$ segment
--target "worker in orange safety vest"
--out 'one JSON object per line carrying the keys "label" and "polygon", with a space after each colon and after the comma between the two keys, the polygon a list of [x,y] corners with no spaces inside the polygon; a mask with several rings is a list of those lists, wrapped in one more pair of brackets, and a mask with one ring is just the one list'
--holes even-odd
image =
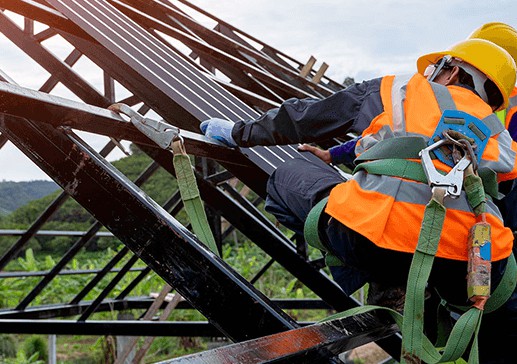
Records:
{"label": "worker in orange safety vest", "polygon": [[[444,51],[421,56],[417,63],[418,73],[406,76],[387,76],[355,84],[324,99],[291,99],[253,120],[231,121],[215,118],[204,121],[200,126],[203,133],[232,147],[318,142],[356,132],[362,135],[355,152],[360,156],[382,141],[392,139],[398,141],[410,136],[429,141],[435,131],[444,110],[456,110],[465,112],[480,120],[490,130],[488,143],[480,156],[479,166],[494,171],[499,181],[517,178],[517,146],[493,112],[508,107],[510,91],[514,88],[517,68],[511,56],[505,50],[493,43],[482,39],[467,39]],[[371,173],[366,169],[359,169],[349,181],[330,166],[315,163],[303,158],[294,158],[279,166],[268,181],[266,207],[281,223],[299,234],[303,234],[303,226],[310,211],[322,198],[329,197],[325,212],[319,220],[319,234],[323,244],[339,259],[346,270],[330,267],[334,279],[349,295],[368,281],[371,287],[382,287],[381,292],[392,292],[405,285],[423,219],[424,209],[432,195],[430,185],[404,176]],[[465,305],[465,275],[467,263],[467,235],[477,218],[462,191],[458,199],[445,199],[446,214],[428,288],[437,290],[444,299],[458,305]],[[484,364],[496,359],[516,358],[512,346],[503,346],[502,341],[515,342],[517,338],[517,293],[499,312],[481,323],[480,354]],[[513,238],[511,230],[505,227],[498,209],[489,197],[486,204],[486,220],[492,225],[492,280],[495,286],[500,281],[512,250]],[[446,174],[451,170],[450,166],[435,160],[434,166]],[[386,304],[393,297],[380,297],[374,304]],[[504,333],[492,331],[499,323]],[[492,345],[496,337],[498,345]]]}
{"label": "worker in orange safety vest", "polygon": [[[507,24],[499,22],[491,22],[483,25],[472,32],[468,37],[488,40],[498,45],[503,48],[513,57],[514,61],[517,60],[517,30]],[[498,116],[509,131],[513,139],[517,141],[517,114],[517,87],[514,87],[509,97],[509,104],[507,108],[497,112]]]}
{"label": "worker in orange safety vest", "polygon": [[[517,30],[509,25],[501,22],[491,22],[483,25],[473,31],[468,38],[476,38],[488,40],[500,46],[510,53],[510,54],[517,63]],[[517,231],[517,181],[509,181],[502,184],[500,189],[506,195],[505,198],[497,202],[503,216],[504,220],[506,226],[510,227],[513,231]],[[517,87],[514,88],[509,97],[509,107],[496,113],[511,135],[513,140],[517,141]]]}

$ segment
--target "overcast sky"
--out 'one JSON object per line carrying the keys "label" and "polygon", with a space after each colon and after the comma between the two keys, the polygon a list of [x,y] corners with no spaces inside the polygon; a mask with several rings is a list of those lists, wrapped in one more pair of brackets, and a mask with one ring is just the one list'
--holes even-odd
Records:
{"label": "overcast sky", "polygon": [[[191,0],[191,2],[240,29],[302,62],[306,62],[312,54],[317,60],[316,69],[325,61],[330,67],[325,74],[340,83],[348,76],[360,81],[388,74],[414,72],[416,59],[423,54],[444,49],[454,43],[464,39],[476,28],[486,22],[501,21],[517,27],[517,0],[490,1],[470,0],[423,1],[395,0],[261,0]],[[36,71],[35,65],[6,40],[0,37],[0,68],[24,87],[39,88],[45,79],[45,72]],[[49,178],[8,142],[0,151],[0,180],[22,181]]]}

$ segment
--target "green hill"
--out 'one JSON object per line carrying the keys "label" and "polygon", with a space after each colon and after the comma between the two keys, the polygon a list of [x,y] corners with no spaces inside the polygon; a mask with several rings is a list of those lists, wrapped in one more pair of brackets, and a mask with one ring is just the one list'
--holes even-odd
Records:
{"label": "green hill", "polygon": [[57,184],[51,181],[38,180],[34,181],[17,182],[9,181],[0,181],[0,215],[6,215],[29,202],[46,196],[55,191],[59,188]]}
{"label": "green hill", "polygon": [[[50,193],[42,193],[43,197],[35,198],[26,197],[27,203],[22,203],[21,198],[14,196],[16,191],[21,190],[26,194],[29,189],[24,183],[2,182],[0,186],[5,186],[5,192],[0,192],[0,206],[11,212],[0,216],[0,229],[27,229],[58,195],[61,191],[56,184]],[[94,221],[93,217],[73,199],[68,199],[46,222],[41,229],[46,230],[75,231],[86,231]],[[160,168],[140,187],[159,204],[163,204],[176,189],[176,180],[168,173]],[[113,162],[114,166],[124,173],[133,182],[152,161],[149,157],[132,145],[132,155]],[[55,237],[49,236],[38,236],[31,240],[31,248],[35,251],[62,253],[68,249],[76,238],[60,236]],[[95,250],[118,243],[116,238],[101,237],[92,240],[86,249]],[[0,253],[13,243],[13,237],[0,237]],[[21,207],[11,210],[14,205],[13,200]],[[12,204],[2,204],[3,198]],[[12,190],[7,189],[8,185]]]}

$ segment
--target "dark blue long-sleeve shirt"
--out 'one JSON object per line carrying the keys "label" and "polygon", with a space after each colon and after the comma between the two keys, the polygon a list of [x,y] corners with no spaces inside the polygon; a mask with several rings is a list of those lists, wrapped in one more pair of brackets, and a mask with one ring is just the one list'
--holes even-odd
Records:
{"label": "dark blue long-sleeve shirt", "polygon": [[335,138],[344,137],[349,133],[361,134],[369,125],[372,120],[383,111],[383,107],[380,95],[380,88],[381,78],[375,79],[355,84],[324,99],[288,99],[278,108],[272,109],[255,120],[247,120],[237,121],[232,130],[232,136],[238,145],[242,147],[250,147],[258,145],[278,145],[311,142],[318,142]]}

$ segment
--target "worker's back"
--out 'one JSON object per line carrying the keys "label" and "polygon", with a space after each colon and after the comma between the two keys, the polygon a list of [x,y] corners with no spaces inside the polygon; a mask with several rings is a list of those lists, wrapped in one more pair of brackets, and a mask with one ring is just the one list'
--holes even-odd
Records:
{"label": "worker's back", "polygon": [[[425,206],[431,198],[431,191],[427,184],[397,177],[372,174],[365,171],[358,171],[352,180],[333,188],[327,207],[327,212],[342,223],[366,237],[380,247],[410,253],[415,251]],[[406,83],[399,84],[398,78],[384,77],[381,86],[381,95],[384,107],[384,111],[364,132],[360,142],[371,147],[374,141],[397,136],[421,136],[427,140],[432,136],[442,114],[441,110],[429,82],[422,75],[416,74]],[[464,193],[460,198],[455,200],[446,199],[447,213],[438,250],[437,256],[457,260],[467,260],[467,248],[465,243],[469,229],[476,221]],[[517,177],[515,166],[515,153],[509,149],[509,143],[500,143],[497,139],[508,138],[507,132],[492,136],[482,156],[480,167],[491,167],[503,180]],[[491,223],[494,244],[492,256],[495,261],[506,257],[510,254],[513,242],[512,232],[503,226],[499,210],[491,203],[487,205],[487,219]],[[448,86],[448,90],[457,108],[481,119],[493,114],[491,108],[470,90],[457,86]],[[393,95],[400,95],[401,90],[405,90],[403,118],[397,118],[397,108],[399,104]],[[452,168],[440,162],[435,162],[438,169],[448,172]]]}

